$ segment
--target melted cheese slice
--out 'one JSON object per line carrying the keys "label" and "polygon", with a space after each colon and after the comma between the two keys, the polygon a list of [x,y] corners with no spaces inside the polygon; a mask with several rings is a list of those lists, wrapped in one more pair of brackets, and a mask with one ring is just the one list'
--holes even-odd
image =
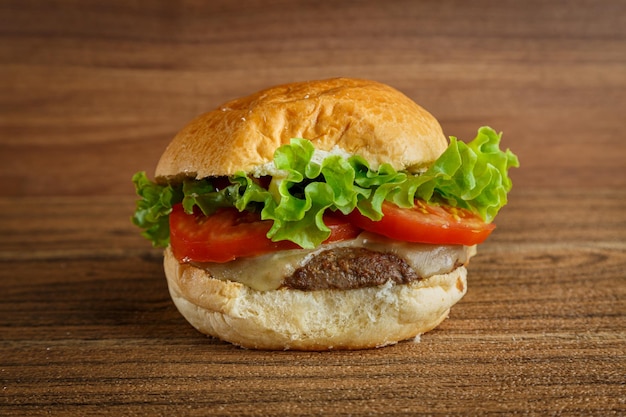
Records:
{"label": "melted cheese slice", "polygon": [[313,257],[324,251],[340,247],[361,247],[372,251],[392,253],[405,261],[414,269],[418,276],[425,278],[435,275],[449,273],[459,264],[466,264],[476,252],[475,246],[449,245],[434,245],[396,241],[366,232],[359,235],[356,239],[326,244],[311,250],[301,249],[282,251],[260,256],[247,258],[241,258],[225,263],[193,263],[193,266],[204,269],[215,279],[237,281],[259,291],[276,290],[282,285],[284,278],[293,274],[295,270],[304,265]]}

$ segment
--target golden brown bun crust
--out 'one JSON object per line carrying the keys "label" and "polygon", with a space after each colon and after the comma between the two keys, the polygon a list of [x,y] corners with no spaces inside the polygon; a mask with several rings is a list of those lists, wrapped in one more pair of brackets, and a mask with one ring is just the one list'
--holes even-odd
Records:
{"label": "golden brown bun crust", "polygon": [[392,87],[374,81],[344,78],[286,84],[266,89],[250,96],[230,101],[215,109],[196,118],[177,135],[166,149],[157,166],[155,176],[160,180],[183,176],[199,178],[214,176],[231,175],[238,171],[250,172],[271,161],[275,150],[293,138],[303,138],[311,140],[317,149],[328,151],[336,146],[349,154],[363,156],[375,169],[383,162],[391,163],[395,169],[417,170],[429,165],[446,149],[447,141],[436,119],[413,101]]}
{"label": "golden brown bun crust", "polygon": [[466,268],[460,267],[448,274],[437,275],[424,280],[405,285],[387,285],[353,290],[324,290],[307,292],[282,288],[270,291],[256,291],[240,283],[213,279],[204,270],[178,262],[167,247],[164,258],[164,266],[171,297],[182,315],[200,332],[246,348],[274,350],[307,350],[360,349],[380,347],[415,337],[434,328],[447,317],[450,308],[466,293]]}

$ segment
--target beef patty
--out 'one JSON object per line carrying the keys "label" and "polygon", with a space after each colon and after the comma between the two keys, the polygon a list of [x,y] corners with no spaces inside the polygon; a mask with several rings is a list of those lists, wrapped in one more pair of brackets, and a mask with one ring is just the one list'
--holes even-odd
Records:
{"label": "beef patty", "polygon": [[398,284],[405,284],[422,278],[401,258],[389,252],[377,252],[363,248],[343,247],[324,251],[315,256],[305,264],[294,271],[292,275],[284,279],[283,286],[288,288],[308,291],[312,290],[333,289],[345,290],[382,285],[390,280]]}

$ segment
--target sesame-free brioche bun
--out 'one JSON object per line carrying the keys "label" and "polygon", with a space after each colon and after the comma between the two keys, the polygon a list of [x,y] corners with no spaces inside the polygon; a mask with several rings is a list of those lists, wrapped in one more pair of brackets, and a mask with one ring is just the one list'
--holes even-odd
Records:
{"label": "sesame-free brioche bun", "polygon": [[466,292],[466,268],[462,265],[449,273],[432,276],[427,279],[400,285],[389,282],[385,285],[358,289],[303,291],[284,288],[268,291],[258,291],[238,282],[219,280],[211,277],[207,271],[187,264],[179,264],[168,247],[165,252],[164,265],[170,294],[177,308],[190,324],[201,332],[245,348],[273,350],[328,350],[337,349],[348,350],[381,347],[416,337],[436,327],[447,317],[450,309]]}
{"label": "sesame-free brioche bun", "polygon": [[365,80],[346,78],[336,78],[327,80],[292,83],[269,88],[246,97],[230,101],[190,122],[173,140],[163,154],[156,168],[155,177],[161,182],[182,177],[200,178],[232,175],[239,171],[253,172],[273,160],[275,150],[293,138],[309,139],[317,149],[324,151],[339,149],[348,154],[361,155],[375,169],[382,163],[389,163],[397,170],[418,171],[430,165],[447,148],[447,141],[438,122],[432,115],[396,89],[381,83]]}

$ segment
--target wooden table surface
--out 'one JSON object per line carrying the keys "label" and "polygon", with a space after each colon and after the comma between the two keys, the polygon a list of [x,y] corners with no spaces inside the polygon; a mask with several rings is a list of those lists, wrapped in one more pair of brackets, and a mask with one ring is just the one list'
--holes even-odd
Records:
{"label": "wooden table surface", "polygon": [[[622,1],[346,1],[39,1],[5,0],[0,3],[0,365],[0,415],[414,415],[528,414],[533,415],[626,415],[626,4]],[[189,119],[230,99],[276,83],[337,76],[365,77],[389,83],[419,102],[439,119],[446,134],[469,140],[481,124],[504,132],[503,144],[518,154],[522,167],[513,171],[514,190],[497,220],[498,228],[469,266],[469,293],[453,309],[449,319],[418,342],[405,342],[379,350],[319,353],[245,351],[198,334],[178,313],[167,294],[160,253],[143,240],[128,220],[136,203],[130,177],[138,170],[152,171],[167,142]]]}

